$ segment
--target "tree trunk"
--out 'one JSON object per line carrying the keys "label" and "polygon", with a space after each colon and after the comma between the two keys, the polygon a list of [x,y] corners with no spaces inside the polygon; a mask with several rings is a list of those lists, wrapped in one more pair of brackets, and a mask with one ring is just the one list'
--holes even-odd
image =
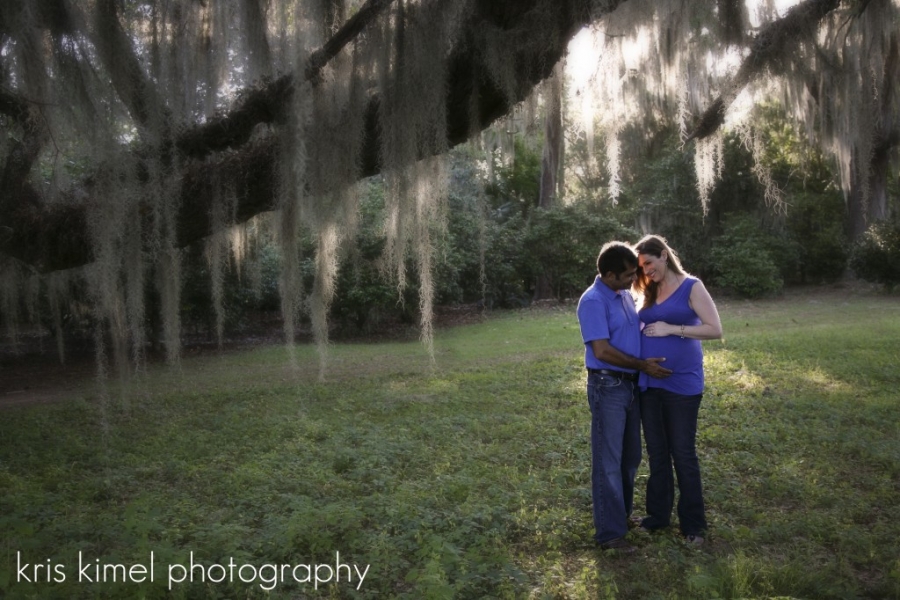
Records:
{"label": "tree trunk", "polygon": [[549,92],[547,100],[547,112],[545,122],[545,136],[542,156],[539,207],[544,209],[552,207],[558,196],[558,186],[564,140],[563,136],[562,111],[562,80],[564,76],[564,64],[561,60],[549,81]]}
{"label": "tree trunk", "polygon": [[[560,61],[549,81],[549,89],[545,122],[545,136],[542,155],[540,191],[538,204],[540,208],[549,209],[554,205],[558,198],[560,173],[562,166],[562,154],[564,142],[562,116],[562,95],[564,71],[564,62]],[[554,298],[553,285],[550,274],[542,271],[537,277],[533,299],[535,301]]]}
{"label": "tree trunk", "polygon": [[[871,224],[888,219],[890,215],[888,211],[888,182],[891,171],[891,156],[900,142],[900,131],[896,127],[893,107],[900,83],[900,34],[895,32],[891,37],[884,64],[883,77],[880,87],[882,94],[876,99],[872,108],[875,113],[874,136],[872,151],[867,168],[857,168],[856,164],[851,165],[851,189],[848,201],[849,216],[847,233],[851,242],[857,241]],[[854,154],[854,162],[860,158]],[[867,184],[864,189],[862,183]]]}

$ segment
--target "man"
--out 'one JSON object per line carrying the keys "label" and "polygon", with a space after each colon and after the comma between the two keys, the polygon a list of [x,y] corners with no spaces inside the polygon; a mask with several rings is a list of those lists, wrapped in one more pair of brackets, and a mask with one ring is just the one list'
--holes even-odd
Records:
{"label": "man", "polygon": [[635,477],[641,458],[640,417],[637,382],[639,370],[657,378],[667,377],[672,372],[658,364],[665,358],[640,359],[640,326],[633,297],[628,290],[634,282],[638,265],[637,257],[629,246],[621,242],[609,242],[603,246],[597,260],[598,274],[593,285],[584,292],[579,301],[577,313],[585,348],[585,365],[588,371],[587,394],[592,417],[591,433],[593,518],[595,527],[595,540],[602,548],[631,553],[635,550],[625,539],[628,518],[632,509]]}

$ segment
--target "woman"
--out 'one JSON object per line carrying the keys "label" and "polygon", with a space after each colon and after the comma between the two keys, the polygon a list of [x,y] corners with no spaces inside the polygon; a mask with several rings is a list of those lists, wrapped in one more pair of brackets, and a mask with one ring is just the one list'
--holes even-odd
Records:
{"label": "woman", "polygon": [[695,446],[698,414],[704,388],[703,358],[701,340],[722,338],[722,327],[715,304],[702,282],[684,271],[675,253],[660,236],[648,235],[641,239],[635,247],[639,263],[635,289],[644,296],[638,315],[642,322],[641,357],[665,357],[665,366],[674,372],[666,379],[652,379],[641,373],[639,384],[641,391],[641,416],[650,468],[646,497],[647,516],[641,521],[641,527],[649,531],[669,526],[674,500],[673,464],[679,492],[677,511],[681,532],[690,544],[702,545],[707,527],[699,463]]}

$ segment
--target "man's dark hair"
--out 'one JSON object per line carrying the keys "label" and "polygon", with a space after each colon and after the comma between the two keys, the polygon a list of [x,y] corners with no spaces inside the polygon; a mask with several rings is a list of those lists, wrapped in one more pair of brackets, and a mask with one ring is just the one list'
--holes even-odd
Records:
{"label": "man's dark hair", "polygon": [[603,245],[597,259],[597,264],[598,274],[602,276],[611,271],[616,277],[620,275],[631,267],[637,266],[638,262],[636,254],[628,244],[618,241],[612,241]]}

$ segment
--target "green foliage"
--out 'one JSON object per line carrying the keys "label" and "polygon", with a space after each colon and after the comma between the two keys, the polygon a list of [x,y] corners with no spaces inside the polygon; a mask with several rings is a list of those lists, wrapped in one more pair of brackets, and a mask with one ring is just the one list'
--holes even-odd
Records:
{"label": "green foliage", "polygon": [[501,164],[496,153],[488,158],[495,163],[493,168],[495,175],[485,186],[485,191],[492,209],[497,210],[503,217],[516,213],[527,218],[533,208],[537,206],[540,194],[541,157],[539,151],[535,150],[521,137],[515,137],[514,142],[514,158],[509,165]]}
{"label": "green foliage", "polygon": [[[278,275],[279,259],[275,246],[263,236],[259,241],[255,256],[247,259],[238,267],[230,258],[230,252],[226,257],[228,263],[224,271],[223,292],[224,326],[226,333],[232,334],[254,328],[256,316],[277,311],[279,306]],[[211,336],[215,331],[215,317],[211,292],[210,267],[203,253],[203,244],[196,244],[184,250],[182,267],[184,275],[181,299],[182,303],[182,316],[187,330],[204,331]],[[148,319],[156,319],[158,307],[155,301],[151,301]]]}
{"label": "green foliage", "polygon": [[486,222],[485,239],[485,258],[484,262],[485,288],[484,300],[487,305],[499,308],[522,307],[528,304],[530,300],[527,265],[525,261],[525,237],[527,230],[527,223],[521,215],[515,214],[508,218],[490,219]]}
{"label": "green foliage", "polygon": [[785,194],[786,217],[780,227],[787,236],[796,241],[797,267],[781,273],[787,282],[817,283],[834,281],[842,276],[848,260],[848,244],[845,232],[846,209],[834,166],[817,147],[802,138],[781,107],[775,104],[761,107],[756,126],[763,128],[766,140],[764,162]]}
{"label": "green foliage", "polygon": [[[501,172],[494,183],[484,192],[472,160],[460,153],[454,153],[446,231],[435,236],[436,261],[434,278],[437,304],[482,303],[496,308],[521,307],[530,303],[538,275],[547,275],[557,299],[572,298],[580,294],[594,277],[596,256],[602,244],[611,239],[637,240],[640,234],[609,216],[602,216],[594,203],[582,202],[541,210],[530,205],[536,198],[527,198],[529,188],[524,182],[537,178],[539,166],[526,146],[520,144],[515,165]],[[383,221],[383,192],[379,178],[374,178],[370,183],[361,201],[360,228],[353,249],[342,259],[336,294],[331,314],[336,326],[363,329],[391,319],[412,322],[415,307],[416,273],[410,268],[410,283],[400,303],[396,289],[383,279],[379,266],[384,237],[380,225]]]}
{"label": "green foliage", "polygon": [[[709,254],[713,238],[721,233],[724,221],[729,213],[764,214],[760,209],[763,198],[763,190],[753,172],[753,157],[735,133],[727,133],[723,142],[724,168],[719,179],[711,192],[708,213],[704,213],[697,191],[693,144],[683,145],[677,127],[662,128],[648,145],[646,152],[630,165],[625,197],[621,203],[634,221],[640,220],[647,230],[664,235],[692,272],[705,277],[713,267]],[[633,137],[646,132],[630,132]]]}
{"label": "green foliage", "polygon": [[580,295],[596,274],[596,258],[600,248],[605,242],[616,239],[635,242],[640,235],[634,229],[624,226],[616,220],[600,213],[592,203],[580,202],[575,204],[554,206],[548,209],[535,208],[527,221],[518,214],[504,219],[491,219],[485,225],[485,286],[487,299],[493,306],[502,307],[524,306],[530,303],[537,278],[542,275],[547,277],[554,295],[558,299],[574,298]]}
{"label": "green foliage", "polygon": [[[576,143],[571,160],[581,160],[581,171],[570,171],[572,197],[548,209],[537,208],[540,172],[539,145],[534,138],[516,137],[514,161],[503,165],[497,152],[487,158],[494,162],[489,181],[485,182],[484,165],[472,149],[462,148],[452,151],[446,228],[433,231],[435,304],[440,305],[480,303],[497,309],[530,305],[539,281],[542,291],[561,299],[577,297],[594,275],[596,252],[609,239],[637,240],[643,230],[662,234],[678,252],[688,270],[706,280],[751,297],[778,292],[784,283],[830,281],[841,275],[846,260],[845,239],[842,231],[843,203],[828,162],[800,139],[776,106],[762,112],[756,127],[763,128],[768,145],[763,159],[787,197],[788,209],[784,215],[762,205],[763,192],[755,174],[752,155],[735,134],[725,138],[726,167],[705,216],[697,196],[691,147],[683,147],[675,129],[662,127],[654,133],[629,129],[622,135],[640,158],[629,163],[623,174],[623,193],[615,206],[604,195],[603,176],[584,154],[583,139]],[[395,324],[413,325],[418,308],[418,276],[413,261],[407,258],[407,286],[401,291],[385,274],[381,254],[385,245],[383,180],[374,176],[361,189],[356,236],[343,242],[330,317],[331,326],[348,333],[371,331]],[[277,307],[277,257],[271,241],[261,240],[262,294],[253,291],[233,267],[225,272],[225,328],[231,335],[252,326],[256,315]],[[214,327],[208,268],[197,249],[185,258],[184,321],[212,332]],[[312,290],[314,245],[308,231],[301,239],[299,267],[306,295]],[[744,215],[738,225],[732,222],[737,214]]]}
{"label": "green foliage", "polygon": [[[383,231],[384,215],[384,193],[382,178],[373,178],[363,190],[359,204],[359,224],[357,234],[349,246],[349,251],[342,254],[335,289],[335,297],[332,303],[330,317],[337,328],[351,328],[356,331],[365,331],[379,327],[383,322],[398,318],[408,323],[413,321],[412,309],[417,305],[412,289],[405,290],[402,296],[381,268],[381,258],[386,239]],[[414,277],[414,271],[409,264],[408,268]],[[312,285],[310,280],[308,290]]]}
{"label": "green foliage", "polygon": [[[653,152],[632,166],[632,174],[620,203],[629,216],[627,222],[641,222],[646,232],[658,233],[666,238],[671,246],[676,249],[686,269],[704,279],[709,277],[712,267],[709,249],[713,230],[717,222],[714,214],[712,218],[705,217],[697,194],[696,179],[692,154],[683,148],[676,130],[661,133]],[[711,209],[716,212],[723,201],[716,195]],[[731,197],[740,197],[736,191]]]}
{"label": "green foliage", "polygon": [[853,247],[849,264],[858,277],[864,280],[883,285],[888,289],[892,289],[900,283],[900,221],[883,221],[870,226],[859,241]]}
{"label": "green foliage", "polygon": [[591,282],[596,274],[596,262],[599,251],[603,244],[612,240],[636,242],[640,236],[638,232],[609,217],[599,215],[590,203],[581,203],[544,209],[535,209],[529,226],[524,237],[525,263],[532,273],[532,280],[542,273],[548,276],[556,298],[577,298]]}
{"label": "green foliage", "polygon": [[797,271],[790,280],[810,283],[833,282],[841,277],[848,263],[848,244],[843,224],[845,212],[843,200],[839,192],[833,191],[822,193],[802,191],[792,194],[789,200],[791,204],[787,217],[787,228],[792,238],[798,241],[797,245],[799,262]]}
{"label": "green foliage", "polygon": [[[747,233],[756,228],[762,235],[751,245],[765,248],[769,255],[768,261],[757,247],[746,260],[754,276],[767,277],[767,262],[774,261],[781,279],[787,283],[830,282],[841,276],[847,260],[847,243],[843,228],[845,209],[833,166],[820,151],[801,138],[777,105],[762,109],[753,126],[761,130],[765,151],[761,159],[784,195],[785,210],[764,205],[764,191],[757,178],[752,154],[737,134],[727,134],[724,141],[725,166],[721,178],[712,192],[708,214],[704,215],[697,196],[691,147],[683,147],[675,130],[662,129],[652,138],[640,131],[647,147],[643,156],[630,164],[619,206],[603,208],[604,212],[624,223],[639,222],[645,230],[663,234],[678,252],[688,270],[711,282],[719,273],[712,252],[713,245],[728,226],[730,216],[741,213],[748,221]],[[721,240],[717,246],[727,246],[734,240]]]}
{"label": "green foliage", "polygon": [[755,298],[776,293],[782,289],[783,283],[776,259],[777,256],[784,256],[789,250],[784,249],[780,240],[760,230],[757,223],[751,218],[741,215],[730,219],[725,226],[725,232],[715,240],[711,249],[711,254],[715,267],[714,283],[732,290],[741,296]]}

